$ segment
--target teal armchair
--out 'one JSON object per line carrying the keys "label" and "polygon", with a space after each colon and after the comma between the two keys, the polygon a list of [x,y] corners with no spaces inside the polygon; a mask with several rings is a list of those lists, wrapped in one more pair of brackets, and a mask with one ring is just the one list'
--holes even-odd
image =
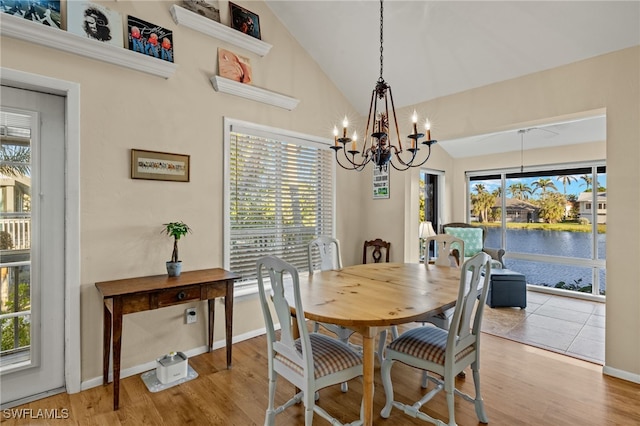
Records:
{"label": "teal armchair", "polygon": [[503,268],[504,264],[503,257],[505,253],[505,249],[495,249],[487,248],[483,245],[486,239],[486,228],[483,226],[476,226],[465,223],[457,222],[443,225],[444,233],[458,238],[464,241],[464,252],[461,257],[459,251],[454,247],[452,253],[459,265],[468,259],[480,252],[487,253],[492,259],[492,267]]}

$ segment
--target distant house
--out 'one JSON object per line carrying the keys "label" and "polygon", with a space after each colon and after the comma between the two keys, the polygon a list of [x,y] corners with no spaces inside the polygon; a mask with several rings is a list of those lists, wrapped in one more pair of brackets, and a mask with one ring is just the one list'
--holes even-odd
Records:
{"label": "distant house", "polygon": [[[594,216],[593,196],[593,192],[582,192],[579,196],[577,201],[579,205],[579,218],[584,218],[588,219],[590,223],[594,223],[593,214]],[[599,192],[596,199],[597,209],[596,208],[597,223],[602,224],[606,224],[607,208],[607,201],[606,192]]]}
{"label": "distant house", "polygon": [[[506,198],[506,222],[538,222],[539,216],[539,207],[525,200],[521,200],[513,198]],[[502,207],[502,201],[501,197],[497,197],[496,202],[492,210],[498,209]]]}

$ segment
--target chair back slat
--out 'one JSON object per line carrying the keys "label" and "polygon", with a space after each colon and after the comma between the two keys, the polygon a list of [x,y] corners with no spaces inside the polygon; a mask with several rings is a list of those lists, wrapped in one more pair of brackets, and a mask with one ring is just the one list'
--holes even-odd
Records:
{"label": "chair back slat", "polygon": [[[302,305],[298,271],[294,266],[276,257],[268,256],[257,260],[257,269],[259,292],[265,324],[267,328],[267,334],[269,350],[281,354],[292,361],[301,366],[308,364],[308,369],[312,369],[312,359],[311,348]],[[271,298],[280,327],[280,336],[278,341],[275,331],[274,322],[269,307],[266,288],[263,275],[263,270],[268,271],[271,288]],[[290,305],[285,296],[286,291],[293,291],[296,314],[296,320],[292,325]],[[302,343],[302,354],[296,349],[294,336],[298,334]],[[291,290],[285,284],[285,278],[291,278]],[[293,326],[297,327],[297,331],[294,332]]]}
{"label": "chair back slat", "polygon": [[385,258],[385,262],[389,263],[390,255],[390,247],[391,243],[383,240],[379,238],[364,242],[363,255],[363,264],[367,263],[368,248],[373,247],[373,250],[371,255],[374,263],[379,263],[382,261],[383,251],[384,249]]}
{"label": "chair back slat", "polygon": [[462,265],[459,291],[454,313],[451,322],[447,345],[447,351],[457,353],[469,346],[478,344],[480,328],[489,285],[489,277],[491,265],[491,257],[485,253],[478,253]]}
{"label": "chair back slat", "polygon": [[464,241],[451,235],[445,234],[440,234],[428,237],[425,241],[425,250],[424,254],[425,258],[425,264],[428,263],[429,255],[429,246],[431,241],[434,241],[436,258],[434,264],[441,266],[451,266],[450,256],[453,249],[458,249],[460,253],[464,253]]}
{"label": "chair back slat", "polygon": [[334,238],[325,236],[320,236],[308,244],[308,256],[309,274],[316,270],[320,270],[322,271],[342,268],[342,263],[340,251],[340,245],[338,240]]}

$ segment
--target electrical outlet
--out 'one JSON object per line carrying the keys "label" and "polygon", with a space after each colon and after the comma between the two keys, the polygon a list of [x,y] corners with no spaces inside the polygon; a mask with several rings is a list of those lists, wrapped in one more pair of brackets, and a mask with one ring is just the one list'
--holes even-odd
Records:
{"label": "electrical outlet", "polygon": [[197,312],[195,308],[189,308],[185,310],[185,320],[186,324],[190,324],[198,322],[197,321]]}

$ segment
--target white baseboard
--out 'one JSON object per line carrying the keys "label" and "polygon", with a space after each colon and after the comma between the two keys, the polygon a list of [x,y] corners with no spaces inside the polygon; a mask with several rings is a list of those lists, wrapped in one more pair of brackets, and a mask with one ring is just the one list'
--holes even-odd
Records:
{"label": "white baseboard", "polygon": [[640,374],[636,374],[632,373],[626,371],[613,368],[605,365],[603,368],[603,373],[610,376],[622,379],[628,381],[640,384]]}
{"label": "white baseboard", "polygon": [[[155,359],[146,363],[134,366],[126,369],[121,369],[120,376],[121,379],[146,372],[156,368],[156,362]],[[232,342],[233,344],[265,334],[267,329],[261,328],[233,337]],[[102,375],[82,382],[81,387],[82,391],[102,385],[103,380]],[[207,346],[201,346],[196,348],[191,349],[183,352],[190,358],[207,352]],[[224,338],[223,340],[215,341],[213,345],[213,350],[224,348],[226,347]],[[109,378],[109,382],[112,382],[113,378],[112,368],[110,368]]]}

